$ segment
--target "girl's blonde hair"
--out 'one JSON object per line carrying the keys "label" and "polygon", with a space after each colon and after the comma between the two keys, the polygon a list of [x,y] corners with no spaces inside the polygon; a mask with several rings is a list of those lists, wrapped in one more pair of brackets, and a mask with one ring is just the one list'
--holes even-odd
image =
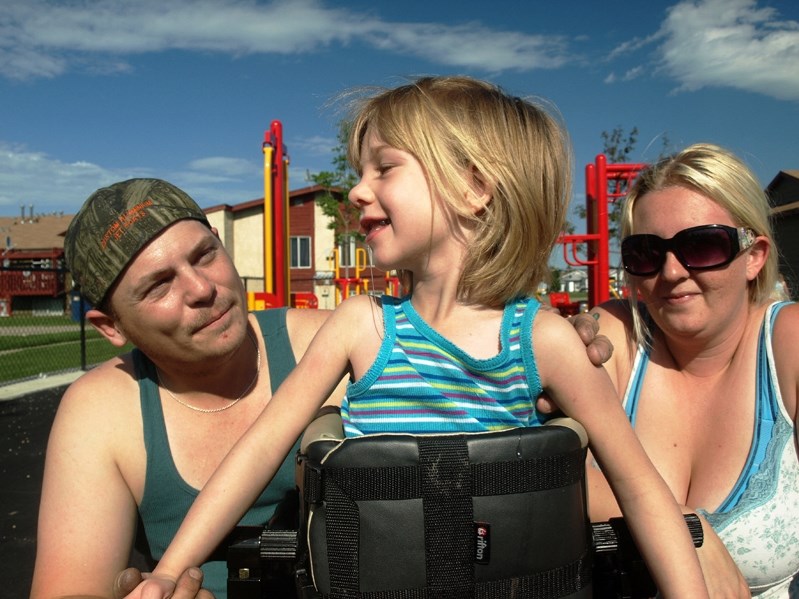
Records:
{"label": "girl's blonde hair", "polygon": [[[421,163],[433,196],[441,197],[459,216],[469,221],[474,228],[473,240],[469,243],[458,291],[459,297],[470,302],[497,307],[515,298],[534,294],[540,281],[547,279],[550,252],[563,226],[570,196],[571,172],[571,150],[565,130],[553,116],[536,103],[508,95],[495,85],[465,77],[425,77],[395,89],[385,90],[357,103],[348,141],[348,159],[357,172],[360,168],[362,145],[369,127],[388,145],[412,154]],[[476,215],[463,199],[476,184],[492,198]]]}
{"label": "girl's blonde hair", "polygon": [[[758,236],[766,237],[771,243],[768,258],[755,279],[749,282],[749,302],[755,305],[767,301],[775,286],[778,274],[778,256],[769,217],[770,208],[767,196],[756,177],[744,163],[728,150],[712,144],[701,143],[693,145],[646,168],[638,177],[626,197],[622,213],[621,230],[622,239],[636,232],[633,227],[633,216],[636,203],[644,195],[670,187],[682,187],[690,189],[710,199],[728,212],[737,227],[752,228]],[[648,342],[650,333],[636,308],[637,285],[636,278],[625,273],[625,280],[630,289],[636,338],[640,342]]]}

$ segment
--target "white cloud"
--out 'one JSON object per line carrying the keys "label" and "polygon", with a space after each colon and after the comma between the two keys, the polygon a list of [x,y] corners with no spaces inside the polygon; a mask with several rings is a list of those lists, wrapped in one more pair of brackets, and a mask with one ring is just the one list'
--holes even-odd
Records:
{"label": "white cloud", "polygon": [[33,152],[21,147],[0,142],[0,179],[3,183],[0,193],[0,214],[13,215],[17,213],[20,205],[34,205],[37,213],[43,213],[63,210],[68,212],[77,210],[90,193],[101,186],[117,180],[117,175],[96,165],[85,162],[66,163],[55,159],[42,152]]}
{"label": "white cloud", "polygon": [[43,152],[32,151],[26,148],[0,141],[0,215],[11,216],[19,215],[20,205],[33,205],[37,213],[61,212],[75,213],[87,197],[97,189],[115,182],[135,177],[158,177],[167,179],[185,190],[203,207],[224,202],[237,202],[250,195],[257,195],[260,189],[259,183],[263,178],[262,165],[244,159],[220,157],[199,158],[189,163],[182,170],[165,173],[135,166],[112,170],[87,162],[63,162]]}
{"label": "white cloud", "polygon": [[191,170],[210,174],[216,177],[238,177],[242,175],[251,175],[258,172],[262,167],[249,160],[237,158],[219,157],[208,157],[191,161],[188,166]]}
{"label": "white cloud", "polygon": [[613,49],[607,58],[607,60],[612,60],[621,56],[633,53],[656,41],[662,37],[662,33],[660,32],[641,39],[637,37],[623,42]]}
{"label": "white cloud", "polygon": [[639,66],[632,68],[625,72],[623,79],[625,81],[630,81],[636,79],[644,74],[645,70],[644,67],[639,65]]}
{"label": "white cloud", "polygon": [[799,22],[782,18],[776,9],[758,7],[758,0],[682,0],[666,10],[666,16],[658,31],[652,35],[630,39],[616,46],[606,58],[607,63],[627,58],[641,60],[638,54],[654,46],[655,64],[639,65],[627,69],[622,77],[612,71],[605,79],[605,83],[610,84],[636,79],[649,71],[666,75],[678,81],[679,85],[676,91],[695,91],[704,87],[728,87],[761,94],[783,100],[799,100]]}
{"label": "white cloud", "polygon": [[784,100],[799,100],[799,23],[781,18],[774,8],[758,8],[756,0],[685,0],[670,8],[661,29],[664,40],[658,51],[665,71],[680,82],[679,90],[693,91],[707,86],[724,86],[762,94]]}
{"label": "white cloud", "polygon": [[330,137],[317,135],[309,137],[295,137],[290,140],[288,149],[290,155],[295,152],[306,156],[331,158],[333,150],[340,144],[337,139]]}
{"label": "white cloud", "polygon": [[[453,66],[479,68],[487,71],[518,70],[523,71],[539,68],[557,68],[569,62],[566,39],[558,36],[530,35],[514,32],[490,30],[477,23],[452,26],[431,24],[395,23],[375,23],[374,31],[369,32],[366,38],[374,45],[379,48],[431,59],[436,62]],[[483,43],[490,38],[491,44]]]}
{"label": "white cloud", "polygon": [[[452,26],[426,23],[391,23],[347,9],[327,7],[321,0],[276,0],[267,4],[246,0],[143,0],[133,3],[104,0],[88,3],[59,3],[47,0],[28,0],[24,2],[5,2],[0,5],[0,75],[18,79],[57,76],[87,61],[104,70],[127,70],[123,57],[172,49],[216,52],[238,55],[261,53],[293,54],[310,52],[336,44],[345,45],[358,41],[389,51],[421,57],[442,64],[495,71],[558,67],[570,60],[564,38],[491,30],[477,23]],[[484,39],[492,39],[492,44],[482,44]]]}

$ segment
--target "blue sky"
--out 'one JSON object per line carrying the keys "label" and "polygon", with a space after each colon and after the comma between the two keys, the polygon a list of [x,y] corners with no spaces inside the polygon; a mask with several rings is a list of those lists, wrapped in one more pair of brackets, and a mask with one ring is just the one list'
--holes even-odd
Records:
{"label": "blue sky", "polygon": [[793,0],[677,0],[667,1],[437,0],[396,2],[305,0],[193,0],[91,1],[1,0],[0,17],[0,216],[18,216],[21,205],[34,205],[36,213],[75,212],[91,191],[115,181],[138,176],[164,177],[185,189],[204,207],[222,203],[234,204],[262,196],[262,140],[272,120],[281,119],[290,160],[291,189],[307,186],[306,173],[329,169],[340,114],[328,104],[337,93],[361,85],[395,85],[414,75],[466,74],[490,80],[516,95],[543,97],[557,105],[573,139],[576,166],[575,203],[584,201],[583,167],[602,149],[601,132],[637,126],[640,134],[633,161],[654,160],[663,150],[664,134],[672,150],[697,141],[716,142],[740,154],[766,185],[780,170],[799,169],[799,4]]}

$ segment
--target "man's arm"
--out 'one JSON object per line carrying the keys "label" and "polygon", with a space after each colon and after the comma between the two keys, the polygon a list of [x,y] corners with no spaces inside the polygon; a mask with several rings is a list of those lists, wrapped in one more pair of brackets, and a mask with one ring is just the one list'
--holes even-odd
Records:
{"label": "man's arm", "polygon": [[120,363],[102,366],[85,375],[68,389],[61,401],[51,432],[47,451],[38,526],[37,553],[30,599],[44,599],[68,595],[110,597],[115,575],[126,566],[135,535],[136,502],[117,459],[121,447],[130,454],[140,449],[129,440],[141,437],[140,412],[124,401],[124,392],[115,382],[123,376]]}

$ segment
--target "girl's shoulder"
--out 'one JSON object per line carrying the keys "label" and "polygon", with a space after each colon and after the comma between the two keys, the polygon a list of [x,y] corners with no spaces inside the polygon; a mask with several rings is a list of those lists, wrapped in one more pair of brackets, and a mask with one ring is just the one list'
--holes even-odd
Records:
{"label": "girl's shoulder", "polygon": [[354,333],[361,329],[371,330],[376,323],[380,323],[382,329],[384,303],[390,303],[394,298],[385,298],[365,294],[351,296],[340,303],[333,312],[328,320],[329,324],[345,332]]}

